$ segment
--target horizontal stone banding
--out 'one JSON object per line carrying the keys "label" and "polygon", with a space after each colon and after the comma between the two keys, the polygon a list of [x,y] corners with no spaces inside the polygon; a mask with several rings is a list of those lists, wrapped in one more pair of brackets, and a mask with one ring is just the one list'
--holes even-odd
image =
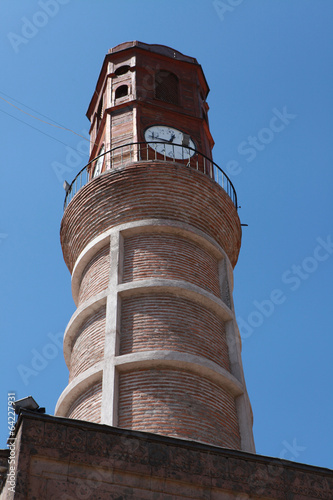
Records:
{"label": "horizontal stone banding", "polygon": [[62,416],[67,416],[69,409],[80,397],[84,393],[91,387],[98,384],[102,381],[103,365],[102,361],[93,366],[89,368],[85,371],[77,376],[69,383],[60,396],[57,402],[55,410],[55,415]]}
{"label": "horizontal stone banding", "polygon": [[134,352],[161,349],[178,351],[193,354],[198,354],[211,360],[228,370],[230,369],[225,334],[224,323],[213,313],[200,305],[174,295],[155,294],[130,297],[122,299],[122,306],[120,344],[120,355]]}
{"label": "horizontal stone banding", "polygon": [[163,219],[145,219],[126,223],[107,230],[96,237],[81,252],[75,264],[72,274],[72,291],[74,300],[77,305],[79,304],[79,297],[82,278],[86,270],[98,254],[110,246],[110,237],[119,232],[123,237],[125,241],[139,234],[144,234],[165,235],[169,237],[174,236],[179,237],[200,248],[214,260],[220,261],[222,259],[226,262],[230,273],[230,278],[232,282],[232,272],[230,263],[227,256],[222,248],[209,236],[203,232],[185,223]]}
{"label": "horizontal stone banding", "polygon": [[199,355],[193,355],[174,351],[158,350],[156,351],[144,351],[115,357],[114,362],[118,372],[128,372],[138,370],[156,368],[160,368],[182,370],[205,378],[211,381],[215,384],[222,387],[236,398],[244,393],[244,389],[241,382],[225,369],[213,362]]}
{"label": "horizontal stone banding", "polygon": [[198,303],[216,313],[221,319],[226,321],[232,319],[233,317],[232,311],[219,299],[212,294],[204,290],[199,287],[180,280],[154,279],[145,280],[122,284],[118,286],[118,291],[121,297],[128,297],[136,295],[153,294],[160,293],[171,294],[191,300],[194,302]]}
{"label": "horizontal stone banding", "polygon": [[104,306],[106,305],[107,297],[106,293],[107,292],[103,291],[88,300],[79,307],[75,312],[71,318],[69,322],[65,331],[64,338],[64,358],[69,369],[70,367],[70,360],[73,344],[83,323],[88,320],[98,311]]}

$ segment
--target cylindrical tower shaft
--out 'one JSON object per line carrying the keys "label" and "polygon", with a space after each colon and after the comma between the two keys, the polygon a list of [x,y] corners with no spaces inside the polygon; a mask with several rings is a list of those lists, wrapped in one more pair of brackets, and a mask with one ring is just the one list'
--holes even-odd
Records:
{"label": "cylindrical tower shaft", "polygon": [[254,451],[251,410],[242,370],[240,338],[236,322],[232,297],[234,267],[237,261],[241,240],[241,228],[235,205],[225,190],[209,175],[190,167],[187,161],[180,161],[156,154],[154,159],[144,161],[141,155],[126,159],[93,178],[76,193],[65,210],[61,226],[61,240],[65,261],[72,275],[72,289],[77,308],[65,332],[64,345],[65,359],[70,371],[69,384],[57,402],[56,415],[199,441],[229,448]]}

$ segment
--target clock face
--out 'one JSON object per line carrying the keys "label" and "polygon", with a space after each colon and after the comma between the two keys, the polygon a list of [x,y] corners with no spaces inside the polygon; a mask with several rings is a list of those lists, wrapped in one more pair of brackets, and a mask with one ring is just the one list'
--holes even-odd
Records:
{"label": "clock face", "polygon": [[144,136],[150,147],[160,154],[167,157],[181,160],[190,158],[196,152],[188,148],[195,149],[195,145],[190,136],[175,128],[162,125],[155,125],[146,129]]}

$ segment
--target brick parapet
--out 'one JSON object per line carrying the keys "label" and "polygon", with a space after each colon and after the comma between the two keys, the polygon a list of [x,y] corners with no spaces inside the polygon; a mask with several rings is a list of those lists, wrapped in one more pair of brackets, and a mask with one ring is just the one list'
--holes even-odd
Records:
{"label": "brick parapet", "polygon": [[238,498],[246,499],[285,500],[326,500],[333,497],[333,475],[331,470],[269,457],[207,445],[182,439],[160,436],[144,432],[125,430],[98,424],[24,412],[19,418],[16,429],[17,435],[17,475],[15,493],[9,493],[6,485],[0,500],[15,500],[25,498],[47,498],[62,498],[78,498],[83,495],[102,500],[122,496],[123,500],[136,500],[140,498],[171,498],[178,500],[185,497],[198,500],[203,498],[231,500]]}

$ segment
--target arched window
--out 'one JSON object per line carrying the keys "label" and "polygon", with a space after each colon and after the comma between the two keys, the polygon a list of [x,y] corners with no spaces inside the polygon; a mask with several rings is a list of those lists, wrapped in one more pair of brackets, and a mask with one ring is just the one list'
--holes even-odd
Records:
{"label": "arched window", "polygon": [[118,67],[115,71],[115,75],[118,76],[120,76],[127,73],[129,71],[130,67],[129,65],[125,65]]}
{"label": "arched window", "polygon": [[166,102],[178,105],[178,77],[174,74],[168,71],[164,70],[156,71],[155,78],[155,97]]}
{"label": "arched window", "polygon": [[122,85],[118,87],[115,92],[115,99],[116,99],[127,96],[128,94],[128,86],[126,85]]}

